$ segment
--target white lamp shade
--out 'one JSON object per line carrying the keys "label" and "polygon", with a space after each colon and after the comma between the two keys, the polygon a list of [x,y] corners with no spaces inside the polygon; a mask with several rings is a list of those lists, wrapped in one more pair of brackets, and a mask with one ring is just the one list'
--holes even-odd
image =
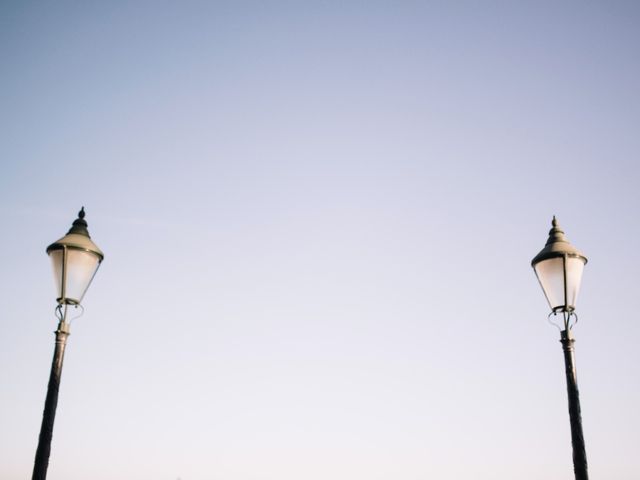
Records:
{"label": "white lamp shade", "polygon": [[94,252],[66,247],[61,249],[50,251],[49,255],[51,259],[57,291],[57,298],[59,303],[76,304],[80,304],[101,262],[101,257]]}
{"label": "white lamp shade", "polygon": [[552,311],[574,311],[581,283],[582,275],[585,263],[585,259],[581,257],[564,255],[559,257],[549,258],[541,261],[533,266],[537,277]]}

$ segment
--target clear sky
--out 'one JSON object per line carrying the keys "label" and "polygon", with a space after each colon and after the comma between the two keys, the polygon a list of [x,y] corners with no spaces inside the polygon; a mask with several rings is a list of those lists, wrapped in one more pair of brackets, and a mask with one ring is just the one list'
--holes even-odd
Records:
{"label": "clear sky", "polygon": [[532,2],[274,1],[36,2],[4,0],[0,5],[0,214],[2,225],[0,284],[4,297],[0,359],[0,478],[8,480],[30,478],[53,349],[55,291],[45,246],[65,234],[83,204],[92,237],[106,257],[84,301],[86,313],[72,323],[60,394],[49,473],[49,480],[460,480],[565,480],[573,475],[562,353],[557,330],[546,322],[548,307],[529,263],[545,243],[554,213],[573,244],[588,255],[578,309],[576,352],[588,459],[593,479],[638,480],[640,289],[640,188],[640,7],[633,1]]}

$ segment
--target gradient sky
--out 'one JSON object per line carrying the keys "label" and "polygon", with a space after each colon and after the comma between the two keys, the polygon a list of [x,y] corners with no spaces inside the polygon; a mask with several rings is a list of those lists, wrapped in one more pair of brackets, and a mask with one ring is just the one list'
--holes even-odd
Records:
{"label": "gradient sky", "polygon": [[240,2],[35,2],[5,0],[0,5],[0,216],[3,226],[0,285],[5,297],[0,355],[0,477],[8,480],[30,478],[53,349],[55,291],[45,246],[65,234],[83,204],[92,237],[106,257],[84,301],[85,314],[71,324],[49,470],[49,480],[460,480],[565,480],[573,475],[562,353],[558,331],[545,320],[549,310],[529,262],[544,245],[554,213],[571,241],[589,257],[578,304],[577,361],[588,459],[593,479],[638,480],[639,371],[640,179],[640,6],[632,1],[534,2]]}

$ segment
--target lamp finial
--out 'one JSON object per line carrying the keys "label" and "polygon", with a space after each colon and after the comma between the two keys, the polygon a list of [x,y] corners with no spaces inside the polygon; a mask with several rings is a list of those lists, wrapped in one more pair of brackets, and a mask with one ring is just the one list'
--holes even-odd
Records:
{"label": "lamp finial", "polygon": [[82,206],[78,214],[78,218],[74,221],[71,228],[68,232],[68,234],[76,234],[83,235],[90,238],[90,236],[87,228],[88,226],[87,222],[84,220],[85,214],[84,206]]}
{"label": "lamp finial", "polygon": [[546,244],[547,245],[558,242],[562,242],[569,243],[565,236],[565,233],[560,226],[558,220],[554,214],[552,221],[552,227],[549,232],[549,237]]}

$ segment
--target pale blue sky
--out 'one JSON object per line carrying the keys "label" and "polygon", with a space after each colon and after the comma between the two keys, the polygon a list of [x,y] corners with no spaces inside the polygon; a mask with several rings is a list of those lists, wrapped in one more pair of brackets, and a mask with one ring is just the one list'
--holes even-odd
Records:
{"label": "pale blue sky", "polygon": [[529,263],[546,241],[552,214],[557,215],[570,240],[589,257],[578,304],[577,357],[587,451],[592,477],[636,480],[640,401],[638,296],[639,252],[640,8],[633,2],[125,2],[4,2],[0,6],[0,219],[4,226],[0,286],[5,295],[0,377],[0,478],[23,479],[31,473],[53,346],[55,288],[44,248],[65,233],[83,204],[92,237],[105,253],[105,261],[85,299],[86,314],[73,322],[64,369],[49,472],[49,480],[176,480],[460,480],[565,480],[573,475],[560,334],[545,322],[548,308]]}

